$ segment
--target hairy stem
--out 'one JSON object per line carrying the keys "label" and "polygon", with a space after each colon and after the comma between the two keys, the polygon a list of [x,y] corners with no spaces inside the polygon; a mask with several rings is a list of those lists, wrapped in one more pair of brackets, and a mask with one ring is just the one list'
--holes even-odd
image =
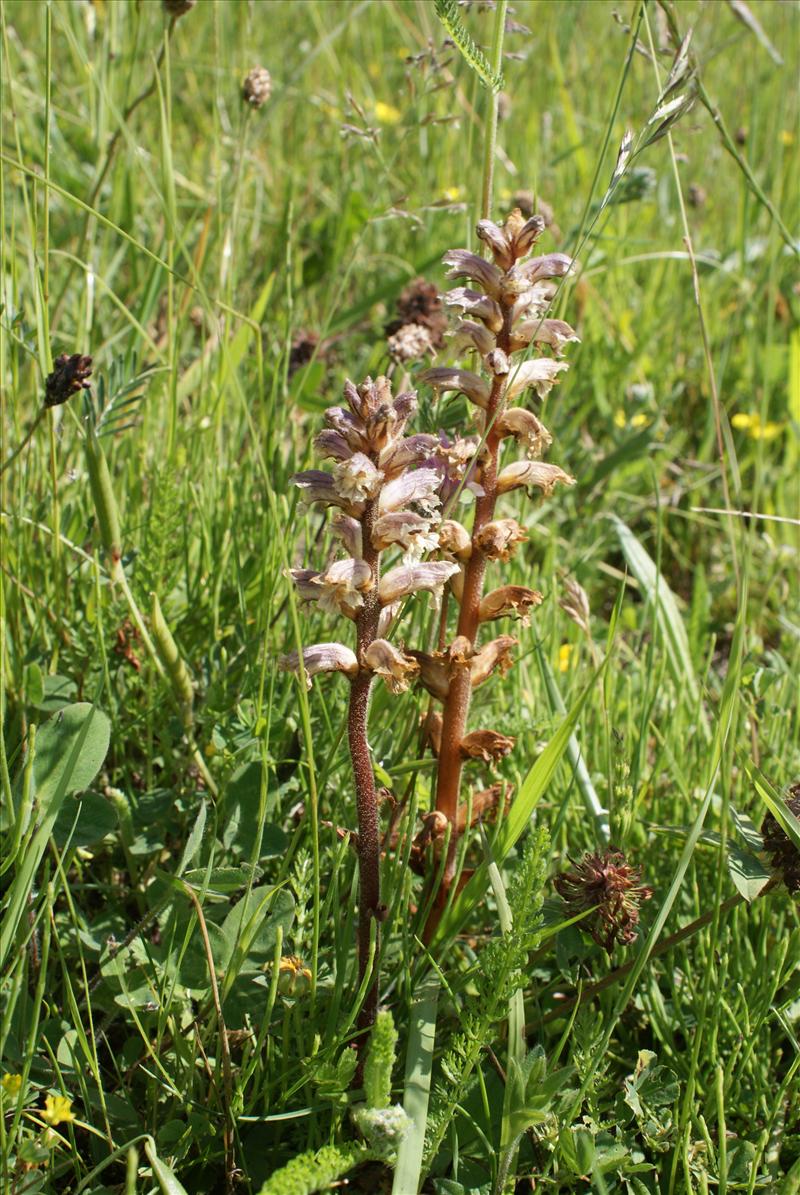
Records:
{"label": "hairy stem", "polygon": [[[380,838],[377,795],[367,733],[369,700],[373,674],[365,669],[352,680],[348,720],[348,738],[355,786],[358,826],[359,890],[358,954],[360,984],[370,966],[371,924],[374,919],[378,928],[380,917]],[[377,590],[379,575],[379,554],[372,546],[373,503],[368,503],[362,518],[363,558],[372,571],[373,587],[366,595],[356,621],[357,637],[357,653],[360,659],[363,652],[377,636],[380,607]],[[379,990],[377,966],[375,963],[372,980],[358,1018],[359,1027],[367,1031],[375,1021],[378,1006]],[[360,1050],[365,1049],[368,1039],[365,1034],[360,1041]],[[375,959],[378,954],[379,940],[376,936]]]}
{"label": "hairy stem", "polygon": [[[436,809],[446,816],[451,825],[451,833],[443,879],[433,917],[426,930],[426,936],[434,929],[445,903],[455,875],[458,838],[457,827],[462,765],[461,745],[465,732],[471,697],[471,678],[468,668],[454,671],[443,711],[442,737],[437,770]],[[498,375],[494,379],[486,413],[487,432],[481,478],[484,495],[477,500],[472,532],[473,550],[465,569],[464,584],[456,635],[465,637],[474,648],[476,642],[486,566],[486,559],[476,543],[476,535],[493,518],[497,499],[496,484],[501,436],[497,431],[497,416],[501,413],[504,403],[503,395],[505,378]],[[511,304],[505,309],[503,327],[497,338],[498,348],[508,352],[511,332]]]}

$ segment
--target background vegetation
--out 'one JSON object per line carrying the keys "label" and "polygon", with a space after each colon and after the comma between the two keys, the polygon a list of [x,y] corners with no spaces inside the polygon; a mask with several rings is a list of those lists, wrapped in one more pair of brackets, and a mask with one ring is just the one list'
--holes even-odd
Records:
{"label": "background vegetation", "polygon": [[[343,732],[345,685],[323,678],[308,696],[275,666],[282,650],[331,637],[329,618],[297,607],[282,570],[327,547],[318,516],[298,507],[288,477],[310,463],[310,438],[344,382],[388,369],[384,326],[404,285],[421,274],[442,285],[441,253],[475,241],[486,95],[427,2],[276,3],[205,0],[175,22],[154,2],[2,4],[2,459],[21,443],[42,404],[45,378],[59,353],[92,354],[94,396],[48,412],[2,480],[3,894],[1,1189],[16,1192],[221,1192],[234,1177],[249,1192],[298,1152],[357,1140],[348,1113],[355,1008],[354,856],[344,834],[355,822]],[[673,12],[682,34],[691,27],[702,95],[672,130],[637,155],[614,201],[599,211],[625,129],[642,139],[676,49],[656,5],[519,1],[508,37],[493,214],[502,216],[524,190],[553,209],[546,246],[579,253],[580,273],[560,292],[559,311],[579,329],[568,378],[546,404],[555,460],[579,479],[574,489],[520,510],[532,536],[506,577],[546,593],[508,679],[481,690],[488,723],[518,739],[499,776],[519,788],[583,693],[574,739],[544,786],[527,786],[531,829],[497,867],[485,897],[432,959],[418,942],[421,881],[388,857],[382,998],[399,1031],[392,1100],[412,1099],[415,1121],[394,1192],[494,1190],[506,1161],[524,1189],[645,1192],[800,1190],[800,928],[796,903],[780,888],[758,895],[768,875],[756,830],[775,795],[800,775],[798,557],[800,380],[796,224],[800,12],[795,4],[752,4],[756,31],[737,5],[682,3]],[[638,943],[610,959],[575,925],[566,928],[551,876],[600,842],[585,800],[593,792],[610,813],[612,834],[653,888]],[[375,693],[371,737],[380,781],[403,806],[401,831],[429,804],[432,761],[418,753],[419,696]],[[96,423],[120,517],[124,583],[113,583],[84,448]],[[153,592],[197,689],[188,736],[174,673],[156,665],[135,616],[153,633]],[[592,609],[590,637],[557,604],[567,576],[584,586]],[[272,99],[258,112],[241,103],[241,79],[255,64],[272,72]],[[464,409],[421,390],[424,426],[457,426]],[[353,1189],[391,1190],[393,1168],[373,1162],[350,1175]],[[631,958],[636,965],[574,1010],[565,999]],[[409,645],[427,644],[431,609],[418,599],[404,627]],[[493,13],[478,3],[460,11],[477,43],[489,44]],[[301,330],[320,337],[316,356],[298,369],[292,346]],[[527,1023],[527,1059],[509,1046],[508,1024]],[[659,954],[657,943],[704,915],[699,930]],[[497,936],[510,901],[515,950]]]}

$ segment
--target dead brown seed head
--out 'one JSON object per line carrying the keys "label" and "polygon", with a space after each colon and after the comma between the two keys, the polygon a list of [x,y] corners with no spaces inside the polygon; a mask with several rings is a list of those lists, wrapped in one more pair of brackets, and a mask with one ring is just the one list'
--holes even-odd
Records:
{"label": "dead brown seed head", "polygon": [[53,371],[47,376],[45,384],[45,406],[49,408],[61,405],[66,402],[75,394],[90,387],[89,378],[92,372],[92,357],[87,355],[73,354],[74,355],[62,354],[56,359]]}
{"label": "dead brown seed head", "polygon": [[271,75],[267,69],[262,67],[255,67],[249,71],[243,82],[242,97],[249,106],[255,109],[260,109],[270,98],[272,87]]}
{"label": "dead brown seed head", "polygon": [[641,870],[629,864],[622,852],[609,847],[601,854],[587,852],[577,864],[573,863],[573,870],[565,872],[555,878],[554,887],[566,904],[569,917],[592,910],[581,922],[581,926],[610,954],[615,944],[626,945],[635,939],[641,904],[653,895],[652,889],[641,884]]}
{"label": "dead brown seed head", "polygon": [[[762,823],[761,830],[765,850],[769,856],[773,872],[778,873],[790,894],[800,892],[800,852],[773,814],[768,812]],[[800,818],[800,781],[789,787],[786,806],[795,817]]]}

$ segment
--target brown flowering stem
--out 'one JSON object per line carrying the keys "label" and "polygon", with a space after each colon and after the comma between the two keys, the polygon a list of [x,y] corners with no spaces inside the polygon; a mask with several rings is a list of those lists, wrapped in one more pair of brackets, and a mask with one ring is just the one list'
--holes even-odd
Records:
{"label": "brown flowering stem", "polygon": [[[370,965],[371,943],[371,921],[375,921],[377,932],[380,919],[380,835],[377,795],[367,733],[368,709],[373,673],[363,669],[352,679],[348,719],[348,737],[355,786],[358,827],[359,888],[358,956],[360,984]],[[380,605],[378,594],[379,554],[372,545],[372,530],[375,512],[374,503],[368,502],[362,518],[363,558],[371,569],[373,586],[366,594],[356,619],[357,651],[359,658],[377,636]],[[373,976],[358,1018],[359,1029],[368,1030],[373,1024],[377,1014],[379,992],[377,966],[373,963]],[[363,1052],[368,1039],[365,1034],[360,1040],[359,1051]],[[379,950],[379,934],[375,940],[375,960]]]}
{"label": "brown flowering stem", "polygon": [[[448,856],[436,905],[426,928],[426,940],[430,939],[447,901],[447,893],[454,879],[457,853],[457,823],[463,759],[460,745],[465,734],[470,704],[472,683],[469,669],[454,670],[443,711],[442,738],[437,770],[436,809],[446,816],[453,829],[448,850]],[[493,381],[486,411],[487,432],[481,482],[484,493],[477,499],[472,532],[473,549],[465,569],[463,592],[456,635],[464,636],[474,648],[479,622],[479,614],[487,560],[475,541],[478,533],[493,518],[497,499],[497,476],[499,448],[502,437],[497,429],[497,418],[503,406],[504,375],[496,375]],[[497,347],[505,352],[509,350],[511,326],[511,306],[504,308],[503,326],[497,337]]]}

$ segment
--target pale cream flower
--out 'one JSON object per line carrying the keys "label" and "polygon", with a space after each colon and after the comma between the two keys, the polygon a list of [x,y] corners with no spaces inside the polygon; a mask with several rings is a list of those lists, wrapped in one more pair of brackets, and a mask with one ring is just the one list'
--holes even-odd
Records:
{"label": "pale cream flower", "polygon": [[558,375],[569,368],[568,363],[547,357],[543,357],[522,362],[512,370],[505,392],[506,401],[509,401],[530,387],[534,388],[540,397],[546,396],[558,379]]}
{"label": "pale cream flower", "polygon": [[415,658],[406,655],[385,639],[376,639],[367,647],[362,657],[364,666],[383,678],[392,693],[399,693],[408,689],[410,682],[419,674],[419,664]]}
{"label": "pale cream flower", "polygon": [[380,516],[406,507],[410,504],[416,504],[424,513],[431,514],[438,509],[440,502],[437,491],[441,483],[440,475],[433,469],[420,468],[402,474],[382,487],[378,501],[378,509]]}
{"label": "pale cream flower", "polygon": [[387,446],[380,455],[379,466],[387,478],[391,478],[400,471],[405,469],[435,455],[439,448],[439,438],[431,434],[419,433],[394,442]]}
{"label": "pale cream flower", "polygon": [[379,581],[378,594],[382,605],[393,603],[410,594],[421,591],[431,592],[435,597],[439,597],[445,584],[452,575],[459,571],[459,566],[452,562],[425,562],[416,564],[399,566],[386,573]]}
{"label": "pale cream flower", "polygon": [[452,347],[454,352],[466,346],[474,349],[483,357],[496,347],[496,336],[483,324],[469,319],[461,319],[456,325],[451,335],[452,341]]}
{"label": "pale cream flower", "polygon": [[456,520],[446,519],[439,526],[439,550],[446,555],[453,556],[462,561],[469,559],[472,551],[472,539],[466,528]]}
{"label": "pale cream flower", "polygon": [[351,557],[359,558],[363,557],[363,544],[362,525],[360,521],[340,512],[333,519],[331,523],[331,530],[340,540]]}
{"label": "pale cream flower", "polygon": [[[357,657],[351,649],[340,643],[333,642],[317,644],[303,649],[302,656],[307,686],[311,689],[311,678],[321,672],[340,671],[352,677],[358,673],[359,667]],[[279,662],[282,670],[299,673],[299,653],[295,650],[283,656]]]}
{"label": "pale cream flower", "polygon": [[317,503],[327,506],[335,505],[341,507],[352,515],[360,515],[363,511],[363,504],[349,501],[338,490],[335,485],[333,476],[325,471],[317,470],[307,470],[294,475],[290,481],[301,489],[301,500],[308,505]]}
{"label": "pale cream flower", "polygon": [[561,355],[566,344],[572,342],[580,343],[580,339],[572,327],[563,320],[527,318],[519,321],[512,333],[511,340],[511,350],[515,351],[526,347],[532,342],[550,345],[557,355]]}
{"label": "pale cream flower", "polygon": [[528,457],[535,458],[540,457],[552,442],[552,436],[534,413],[521,408],[510,408],[503,413],[496,422],[497,430],[503,435],[511,435],[521,444],[525,446]]}
{"label": "pale cream flower", "polygon": [[368,500],[375,497],[385,476],[364,453],[355,453],[347,460],[335,465],[333,469],[334,486],[339,494],[348,502]]}
{"label": "pale cream flower", "polygon": [[363,593],[372,588],[373,582],[371,569],[363,559],[346,558],[335,562],[325,572],[315,577],[311,583],[319,589],[318,602],[321,609],[332,614],[342,613],[351,619],[355,618],[359,609],[363,604]]}
{"label": "pale cream flower", "polygon": [[400,511],[387,514],[377,519],[373,527],[372,536],[373,547],[381,551],[396,545],[405,549],[404,564],[418,561],[427,553],[437,548],[439,539],[435,525],[430,519],[410,511]]}

